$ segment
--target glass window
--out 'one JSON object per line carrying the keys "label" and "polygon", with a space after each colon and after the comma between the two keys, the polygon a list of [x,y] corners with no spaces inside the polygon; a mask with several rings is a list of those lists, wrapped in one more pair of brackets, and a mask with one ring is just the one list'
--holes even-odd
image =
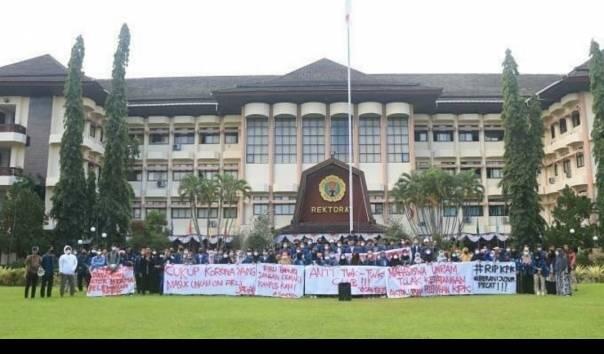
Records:
{"label": "glass window", "polygon": [[132,208],[132,215],[131,213],[132,219],[141,219],[141,208]]}
{"label": "glass window", "polygon": [[275,139],[275,163],[280,164],[295,164],[297,156],[296,153],[297,134],[296,123],[296,118],[292,117],[290,118],[279,118],[275,119],[274,137]]}
{"label": "glass window", "polygon": [[189,171],[173,171],[173,181],[181,181],[185,176],[193,174],[193,171],[191,170],[187,170]]}
{"label": "glass window", "polygon": [[145,214],[147,217],[150,213],[154,212],[156,212],[158,213],[164,217],[166,217],[166,208],[146,208],[145,210]]}
{"label": "glass window", "polygon": [[443,210],[444,217],[457,217],[458,212],[456,207],[444,207]]}
{"label": "glass window", "polygon": [[148,171],[148,176],[147,181],[167,181],[168,179],[168,172],[166,171]]}
{"label": "glass window", "polygon": [[453,140],[453,132],[451,131],[434,131],[433,133],[433,137],[435,142],[452,142]]}
{"label": "glass window", "polygon": [[96,133],[96,127],[94,125],[90,125],[89,132],[90,137],[95,137]]}
{"label": "glass window", "polygon": [[566,118],[561,118],[559,124],[560,134],[562,134],[566,133],[567,129]]}
{"label": "glass window", "polygon": [[482,206],[463,206],[463,216],[466,217],[474,217],[483,216],[483,210]]}
{"label": "glass window", "polygon": [[199,170],[198,175],[199,177],[207,179],[212,179],[216,176],[218,175],[219,171],[217,170]]}
{"label": "glass window", "polygon": [[171,214],[173,219],[186,219],[191,218],[191,209],[189,208],[171,208]]}
{"label": "glass window", "polygon": [[200,144],[219,144],[220,142],[220,134],[219,130],[215,129],[202,129],[200,133]]}
{"label": "glass window", "polygon": [[473,131],[459,131],[459,141],[462,142],[475,142],[479,141],[479,131],[475,131],[471,130]]}
{"label": "glass window", "polygon": [[409,162],[409,141],[408,120],[405,118],[388,118],[387,137],[387,142],[388,162]]}
{"label": "glass window", "polygon": [[128,181],[142,181],[142,171],[140,170],[132,170],[128,171]]}
{"label": "glass window", "polygon": [[268,204],[263,204],[265,203],[259,204],[257,203],[253,205],[253,214],[256,215],[267,215],[268,213]]}
{"label": "glass window", "polygon": [[235,178],[238,178],[238,170],[224,170],[224,172],[222,172],[226,175],[229,175]]}
{"label": "glass window", "polygon": [[554,165],[554,175],[557,176],[558,176],[558,169],[557,165],[558,166],[556,162]]}
{"label": "glass window", "polygon": [[195,136],[194,131],[189,131],[185,132],[175,132],[174,137],[174,144],[194,144],[195,142]]}
{"label": "glass window", "polygon": [[247,119],[247,135],[246,158],[247,163],[268,164],[268,122],[267,118],[261,117],[253,117]]}
{"label": "glass window", "polygon": [[[200,208],[196,211],[198,211],[198,218],[204,219],[213,218],[217,218],[218,216],[218,208]],[[208,211],[209,209],[209,213]]]}
{"label": "glass window", "polygon": [[381,155],[380,138],[381,134],[380,119],[379,117],[372,117],[370,118],[360,118],[359,125],[359,146],[360,162],[371,163],[377,163],[381,161]]}
{"label": "glass window", "polygon": [[508,208],[505,207],[505,205],[489,205],[488,208],[489,216],[508,216]]}
{"label": "glass window", "polygon": [[428,140],[428,132],[424,130],[415,130],[414,135],[414,140],[417,142],[427,142]]}
{"label": "glass window", "polygon": [[503,178],[503,168],[495,167],[488,167],[487,170],[487,178],[492,179],[499,179]]}
{"label": "glass window", "polygon": [[581,124],[580,115],[579,111],[573,111],[571,114],[571,118],[573,127],[576,127],[580,125]]}
{"label": "glass window", "polygon": [[552,140],[554,138],[555,138],[555,124],[550,126],[550,132]]}
{"label": "glass window", "polygon": [[504,130],[485,130],[485,141],[488,142],[492,142],[503,141],[504,137]]}
{"label": "glass window", "polygon": [[274,207],[274,214],[277,215],[293,215],[295,210],[295,204],[275,204]]}
{"label": "glass window", "polygon": [[461,168],[460,170],[461,172],[474,171],[475,176],[479,178],[481,178],[481,168]]}
{"label": "glass window", "polygon": [[238,132],[235,130],[226,130],[224,136],[225,144],[238,144]]}
{"label": "glass window", "polygon": [[325,124],[324,118],[318,117],[303,118],[303,163],[315,163],[324,160],[325,154],[325,143],[324,128]]}
{"label": "glass window", "polygon": [[237,218],[237,209],[238,208],[234,207],[223,208],[223,217],[228,219],[232,219]]}
{"label": "glass window", "polygon": [[584,157],[583,153],[578,153],[576,156],[576,162],[577,168],[579,168],[584,167]]}
{"label": "glass window", "polygon": [[371,210],[373,215],[381,215],[383,214],[384,204],[382,203],[371,203]]}
{"label": "glass window", "polygon": [[332,152],[335,158],[348,163],[348,145],[349,141],[348,128],[348,117],[332,117],[331,122],[331,148]]}
{"label": "glass window", "polygon": [[572,174],[571,173],[571,168],[570,159],[569,161],[568,159],[563,161],[563,170],[565,173],[567,178],[570,178]]}
{"label": "glass window", "polygon": [[169,142],[169,135],[167,131],[163,132],[154,132],[152,131],[149,135],[149,144],[154,145],[159,145],[168,144]]}
{"label": "glass window", "polygon": [[392,202],[388,204],[389,206],[389,214],[392,215],[398,215],[403,214],[403,209],[402,205],[394,202]]}

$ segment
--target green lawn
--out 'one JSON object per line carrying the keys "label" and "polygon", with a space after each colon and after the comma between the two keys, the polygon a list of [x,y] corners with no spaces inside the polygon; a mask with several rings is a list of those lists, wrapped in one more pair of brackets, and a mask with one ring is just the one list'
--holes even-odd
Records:
{"label": "green lawn", "polygon": [[340,302],[331,298],[280,299],[253,297],[165,296],[131,296],[108,298],[86,298],[82,293],[73,297],[42,299],[23,299],[23,288],[0,287],[0,338],[604,338],[604,284],[584,284],[573,297],[519,295],[503,296],[469,296],[399,299],[355,299],[351,302]]}

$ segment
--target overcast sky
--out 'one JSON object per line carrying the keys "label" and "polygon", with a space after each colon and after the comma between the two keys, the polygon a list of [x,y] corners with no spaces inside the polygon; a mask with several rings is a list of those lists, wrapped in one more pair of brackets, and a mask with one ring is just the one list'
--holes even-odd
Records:
{"label": "overcast sky", "polygon": [[[128,22],[132,36],[128,77],[203,75],[283,74],[323,57],[346,64],[345,0],[95,0],[18,0],[2,2],[0,66],[31,57],[48,53],[63,63],[67,62],[70,49],[77,35],[82,34],[86,44],[85,70],[87,75],[98,78],[110,77],[112,59],[121,23]],[[522,73],[566,73],[587,59],[590,39],[594,38],[604,44],[604,0],[352,0],[352,67],[367,73],[480,73],[500,71],[505,48],[511,48]]]}

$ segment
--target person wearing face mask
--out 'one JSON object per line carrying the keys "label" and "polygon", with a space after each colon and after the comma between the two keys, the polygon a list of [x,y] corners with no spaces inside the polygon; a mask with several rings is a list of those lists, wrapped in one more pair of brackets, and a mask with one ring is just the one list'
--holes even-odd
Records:
{"label": "person wearing face mask", "polygon": [[503,262],[510,262],[512,259],[511,254],[511,250],[509,247],[504,250],[503,249],[500,255],[499,260]]}
{"label": "person wearing face mask", "polygon": [[549,275],[549,270],[546,262],[541,252],[536,252],[533,256],[533,261],[532,265],[533,269],[533,274],[534,294],[540,296],[544,296],[546,293],[545,282],[545,278]]}
{"label": "person wearing face mask", "polygon": [[517,293],[528,294],[533,293],[534,289],[533,284],[533,273],[532,258],[528,247],[525,247],[519,260],[519,266],[517,266]]}
{"label": "person wearing face mask", "polygon": [[414,239],[411,248],[411,255],[412,259],[415,259],[416,254],[420,253],[421,249],[419,242],[417,239]]}
{"label": "person wearing face mask", "polygon": [[78,264],[76,272],[77,274],[77,287],[80,292],[83,292],[84,282],[86,285],[88,287],[91,277],[89,269],[90,265],[88,262],[89,258],[89,254],[86,250],[82,248],[77,256]]}
{"label": "person wearing face mask", "polygon": [[382,251],[377,254],[376,265],[377,266],[383,267],[387,267],[389,262],[388,261],[385,251]]}
{"label": "person wearing face mask", "polygon": [[115,271],[121,262],[121,258],[117,246],[113,245],[106,259],[108,267],[113,271]]}
{"label": "person wearing face mask", "polygon": [[254,263],[253,253],[251,249],[248,249],[246,253],[245,257],[241,263],[244,264],[250,264]]}
{"label": "person wearing face mask", "polygon": [[281,256],[279,259],[278,264],[287,265],[293,264],[292,263],[291,258],[287,252],[282,252]]}
{"label": "person wearing face mask", "polygon": [[547,254],[545,258],[546,264],[548,268],[548,275],[545,280],[546,293],[549,295],[556,295],[556,285],[554,269],[554,265],[556,257],[555,253],[555,249],[552,245],[548,250]]}
{"label": "person wearing face mask", "polygon": [[41,279],[40,295],[43,299],[45,296],[49,298],[51,297],[54,279],[54,264],[55,262],[54,247],[51,246],[41,260],[41,266],[44,270],[44,274]]}
{"label": "person wearing face mask", "polygon": [[459,262],[461,261],[460,256],[458,249],[454,249],[452,252],[450,259],[451,262]]}
{"label": "person wearing face mask", "polygon": [[165,265],[172,261],[168,256],[172,257],[172,253],[171,250],[166,250],[164,253],[160,254],[155,250],[152,250],[151,254],[152,262],[153,266],[151,276],[151,280],[150,293],[156,293],[163,294],[163,274],[165,267]]}
{"label": "person wearing face mask", "polygon": [[462,250],[460,257],[461,262],[468,262],[472,260],[472,255],[467,247],[464,247]]}
{"label": "person wearing face mask", "polygon": [[577,291],[576,264],[576,257],[577,251],[576,247],[569,247],[568,245],[564,245],[564,251],[566,254],[568,261],[569,270],[569,274],[573,291]]}
{"label": "person wearing face mask", "polygon": [[410,265],[412,264],[412,260],[410,255],[410,251],[408,248],[404,248],[402,251],[402,253],[400,259],[400,265],[404,265],[405,266]]}
{"label": "person wearing face mask", "polygon": [[422,261],[425,263],[431,263],[434,259],[433,251],[431,247],[429,246],[427,242],[426,242],[424,247],[422,247],[421,256]]}
{"label": "person wearing face mask", "polygon": [[90,270],[92,271],[99,268],[104,267],[106,264],[106,260],[101,250],[97,250],[91,260]]}
{"label": "person wearing face mask", "polygon": [[370,250],[366,255],[366,257],[363,263],[363,265],[368,266],[375,266],[377,265],[376,260],[374,256],[373,251]]}
{"label": "person wearing face mask", "polygon": [[339,257],[338,265],[343,266],[344,266],[348,265],[348,261],[345,255],[346,254],[341,254]]}
{"label": "person wearing face mask", "polygon": [[265,251],[265,257],[264,263],[275,264],[277,263],[277,260],[275,255],[273,251],[271,250],[267,250],[269,251]]}
{"label": "person wearing face mask", "polygon": [[556,281],[556,291],[557,295],[568,296],[572,295],[570,278],[568,264],[568,260],[566,255],[561,248],[557,248],[555,251],[555,255],[556,257],[554,265],[554,270]]}
{"label": "person wearing face mask", "polygon": [[201,248],[198,252],[196,256],[196,264],[208,264],[209,262],[209,256],[205,248]]}
{"label": "person wearing face mask", "polygon": [[447,262],[448,260],[446,256],[444,251],[443,250],[439,250],[436,260],[438,262]]}
{"label": "person wearing face mask", "polygon": [[152,287],[152,277],[154,266],[151,250],[147,248],[140,251],[143,253],[140,258],[139,265],[137,271],[139,272],[138,276],[140,280],[140,290],[137,286],[137,292],[143,294],[144,296],[147,292],[151,293]]}
{"label": "person wearing face mask", "polygon": [[63,297],[65,290],[67,283],[69,286],[70,295],[73,296],[75,292],[75,274],[77,267],[77,258],[72,253],[72,248],[68,245],[64,247],[64,253],[59,259],[59,272],[61,277],[60,284],[60,296]]}
{"label": "person wearing face mask", "polygon": [[420,253],[418,253],[415,256],[414,260],[413,258],[413,264],[421,264],[425,262],[423,260]]}
{"label": "person wearing face mask", "polygon": [[359,253],[353,253],[353,254],[351,258],[350,265],[357,266],[361,265],[361,262]]}

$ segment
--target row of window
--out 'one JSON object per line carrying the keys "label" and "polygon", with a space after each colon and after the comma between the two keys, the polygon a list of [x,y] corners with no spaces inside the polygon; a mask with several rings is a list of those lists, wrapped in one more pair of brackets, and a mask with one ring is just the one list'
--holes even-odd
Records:
{"label": "row of window", "polygon": [[[273,204],[273,215],[293,215],[295,211],[295,204]],[[255,203],[253,206],[253,215],[267,215],[268,213],[269,204],[265,203]]]}
{"label": "row of window", "polygon": [[[572,176],[571,160],[570,159],[566,159],[562,161],[562,169],[568,179]],[[577,153],[575,157],[576,163],[576,168],[580,168],[584,167],[584,154],[582,153]],[[553,165],[554,172],[554,176],[558,176],[558,162]]]}
{"label": "row of window", "polygon": [[[325,156],[325,119],[312,117],[302,119],[302,162],[307,163],[315,163],[323,160]],[[275,121],[274,137],[275,153],[275,164],[291,164],[297,162],[297,127],[295,118],[280,118]],[[248,118],[246,132],[247,136],[246,157],[247,163],[268,164],[269,138],[268,119],[263,117]],[[359,152],[360,162],[367,163],[378,163],[382,161],[381,150],[381,122],[379,116],[359,119]],[[387,125],[387,154],[388,162],[409,162],[408,120],[403,118],[389,118]],[[349,135],[348,117],[336,117],[331,118],[330,134],[331,152],[335,158],[344,161],[349,161],[348,151]]]}
{"label": "row of window", "polygon": [[[484,216],[484,210],[482,206],[475,205],[462,206],[462,215],[465,217],[480,217]],[[508,216],[508,209],[503,205],[489,205],[488,210],[489,216]],[[382,215],[384,210],[384,203],[371,203],[371,210],[374,215]],[[458,209],[451,207],[445,207],[443,211],[444,217],[458,217]],[[389,213],[392,215],[402,214],[397,204],[390,203]]]}
{"label": "row of window", "polygon": [[[572,124],[573,128],[579,126],[581,123],[580,115],[579,111],[573,111],[570,116],[571,117],[565,117],[561,118],[557,124],[559,126],[559,130],[560,134],[565,134],[568,130],[567,123],[567,119],[570,119]],[[556,136],[556,132],[555,128],[556,124],[552,124],[550,127],[550,132],[552,140]]]}
{"label": "row of window", "polygon": [[[208,130],[199,133],[199,144],[220,144],[221,133],[217,130]],[[179,144],[183,145],[190,144],[195,144],[195,133],[192,131],[188,132],[174,132],[174,144]],[[149,135],[149,145],[162,145],[169,144],[169,132],[152,132]],[[237,144],[239,135],[237,131],[226,131],[224,134],[224,144]],[[130,133],[130,137],[138,140],[141,145],[143,144],[143,134]],[[92,129],[91,134],[92,136]]]}
{"label": "row of window", "polygon": [[[458,133],[458,142],[479,142],[479,130],[460,130]],[[433,131],[433,142],[454,142],[454,130],[439,130],[437,131]],[[503,141],[504,137],[504,130],[484,130],[484,138],[486,142],[492,142]],[[428,142],[428,130],[415,129],[415,142]]]}
{"label": "row of window", "polygon": [[[147,171],[147,181],[168,181],[168,171]],[[211,179],[220,173],[218,170],[198,170],[198,176],[208,179]],[[193,174],[193,171],[172,171],[172,181],[181,181],[185,176]],[[128,181],[142,181],[143,172],[139,170],[133,170],[128,175]],[[224,174],[230,175],[234,177],[238,177],[238,170],[224,170]]]}
{"label": "row of window", "polygon": [[[218,208],[197,208],[198,219],[214,219],[218,218]],[[171,215],[172,219],[190,219],[192,214],[190,208],[174,208],[174,206],[171,210]],[[223,209],[223,218],[230,219],[237,218],[237,207],[229,207]],[[146,208],[145,211],[146,215],[152,212],[157,212],[165,216],[166,216],[166,208]],[[132,208],[132,219],[141,219],[141,208]]]}

